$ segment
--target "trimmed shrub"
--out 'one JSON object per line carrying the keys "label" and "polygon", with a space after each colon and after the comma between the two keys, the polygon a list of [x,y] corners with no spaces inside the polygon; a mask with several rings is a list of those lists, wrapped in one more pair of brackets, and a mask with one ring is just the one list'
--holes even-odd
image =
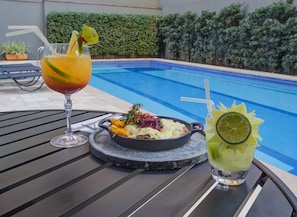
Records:
{"label": "trimmed shrub", "polygon": [[73,29],[80,31],[82,24],[85,24],[91,26],[97,30],[100,38],[99,44],[103,46],[93,46],[90,50],[92,57],[106,57],[107,55],[115,57],[139,57],[143,56],[152,57],[157,57],[159,50],[159,40],[158,27],[161,17],[156,15],[141,15],[119,14],[102,14],[92,13],[70,12],[50,12],[47,17],[48,35],[48,40],[52,43],[68,42]]}

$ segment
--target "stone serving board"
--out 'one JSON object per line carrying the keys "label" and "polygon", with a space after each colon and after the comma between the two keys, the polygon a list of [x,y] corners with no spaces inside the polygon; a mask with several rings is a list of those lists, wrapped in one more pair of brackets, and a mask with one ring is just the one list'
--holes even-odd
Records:
{"label": "stone serving board", "polygon": [[207,160],[207,155],[205,139],[204,135],[198,133],[194,133],[186,144],[180,147],[174,149],[163,151],[158,151],[156,152],[132,149],[118,145],[110,139],[110,134],[106,131],[93,132],[89,137],[90,149],[91,153],[96,157],[106,162],[110,162],[117,166],[136,169],[137,168],[141,168],[147,170],[167,170],[176,169],[193,164],[197,164],[203,162]]}

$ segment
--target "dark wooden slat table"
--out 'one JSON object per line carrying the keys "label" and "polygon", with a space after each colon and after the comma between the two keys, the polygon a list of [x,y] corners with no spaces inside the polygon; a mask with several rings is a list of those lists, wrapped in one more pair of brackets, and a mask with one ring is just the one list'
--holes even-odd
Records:
{"label": "dark wooden slat table", "polygon": [[[100,160],[92,155],[89,150],[89,144],[77,148],[67,149],[58,149],[51,146],[48,141],[56,135],[63,133],[65,129],[65,115],[63,110],[50,110],[48,111],[25,111],[0,113],[0,216],[109,216],[160,216],[164,217],[183,216],[296,216],[296,197],[280,180],[258,161],[254,160],[245,184],[235,187],[226,187],[216,184],[210,175],[210,165],[206,162],[196,165],[190,165],[177,170],[155,171],[147,171],[143,169],[132,169],[117,167],[108,162]],[[106,114],[109,112],[91,111],[81,111],[77,110],[72,113],[72,123],[79,122]]]}

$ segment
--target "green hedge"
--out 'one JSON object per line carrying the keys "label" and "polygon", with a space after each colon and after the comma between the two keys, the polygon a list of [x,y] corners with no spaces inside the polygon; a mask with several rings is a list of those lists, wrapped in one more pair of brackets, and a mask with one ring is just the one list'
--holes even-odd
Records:
{"label": "green hedge", "polygon": [[207,11],[202,11],[200,17],[190,12],[183,14],[171,14],[164,17],[160,24],[160,32],[164,42],[166,43],[169,54],[169,58],[223,66],[266,71],[293,75],[297,75],[297,14],[296,7],[291,4],[282,2],[278,2],[268,6],[260,8],[246,15],[245,15],[241,4],[233,4],[228,7],[224,8],[218,13]]}
{"label": "green hedge", "polygon": [[292,75],[297,75],[297,14],[296,7],[292,5],[292,1],[280,2],[260,8],[248,14],[244,13],[243,4],[233,4],[224,8],[218,13],[203,10],[200,16],[191,12],[183,14],[170,14],[163,17],[155,15],[104,14],[69,12],[53,12],[48,15],[48,38],[50,42],[67,42],[73,29],[79,30],[84,23],[95,28],[99,34],[101,47],[92,46],[91,53],[93,58],[142,57],[154,57],[158,56],[180,60],[232,67],[280,73]]}
{"label": "green hedge", "polygon": [[114,57],[132,57],[136,56],[157,57],[159,50],[159,42],[158,27],[161,17],[156,15],[141,15],[119,14],[113,14],[69,12],[52,12],[48,14],[47,21],[47,29],[48,39],[51,43],[68,42],[73,29],[80,30],[83,23],[93,27],[98,31],[100,39],[100,44],[104,47],[96,46],[92,46],[91,51],[92,58],[109,56]]}

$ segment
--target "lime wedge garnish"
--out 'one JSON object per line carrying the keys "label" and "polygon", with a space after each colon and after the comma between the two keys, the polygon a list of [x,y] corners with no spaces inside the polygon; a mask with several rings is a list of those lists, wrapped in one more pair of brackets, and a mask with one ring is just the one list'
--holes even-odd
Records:
{"label": "lime wedge garnish", "polygon": [[47,76],[48,78],[56,82],[65,83],[67,83],[67,81],[63,79],[48,75]]}
{"label": "lime wedge garnish", "polygon": [[243,115],[237,112],[228,112],[224,114],[223,114],[218,120],[216,124],[216,129],[218,134],[221,138],[221,139],[227,143],[234,145],[242,143],[246,141],[249,137],[251,133],[251,125],[248,119]]}
{"label": "lime wedge garnish", "polygon": [[68,75],[70,74],[68,74],[65,72],[61,70],[51,63],[48,58],[45,58],[45,61],[48,66],[55,72],[62,77],[67,78],[71,77]]}

